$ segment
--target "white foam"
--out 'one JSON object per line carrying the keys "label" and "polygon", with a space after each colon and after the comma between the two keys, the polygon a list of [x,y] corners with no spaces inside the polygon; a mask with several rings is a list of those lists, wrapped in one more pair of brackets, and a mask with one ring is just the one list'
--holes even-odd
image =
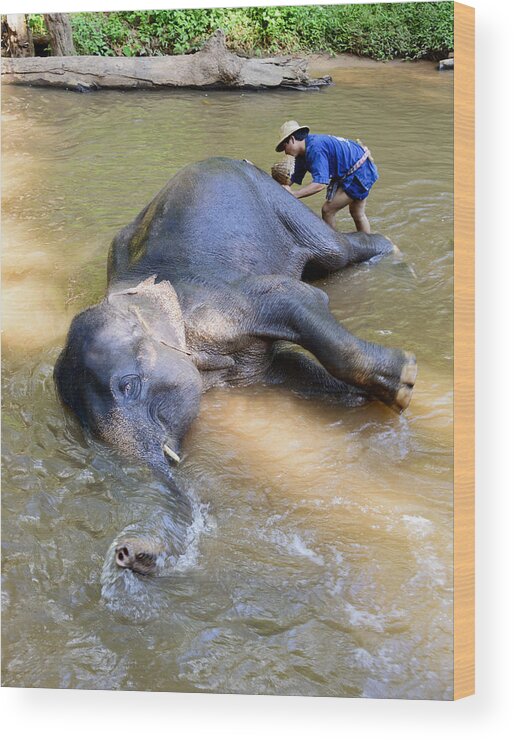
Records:
{"label": "white foam", "polygon": [[209,513],[209,504],[198,502],[195,498],[191,497],[192,523],[187,529],[184,552],[179,556],[173,566],[173,571],[182,573],[191,569],[197,566],[200,552],[200,540],[202,535],[213,530],[216,525],[213,517]]}
{"label": "white foam", "polygon": [[[412,542],[413,554],[416,561],[419,567],[418,573],[411,579],[411,583],[415,583],[428,578],[434,586],[444,587],[447,583],[448,577],[446,568],[442,560],[438,557],[435,546],[428,538],[430,534],[434,532],[434,525],[430,520],[418,515],[403,515],[402,519],[407,526],[409,537]],[[422,545],[418,540],[423,540]]]}
{"label": "white foam", "polygon": [[434,526],[430,520],[418,515],[407,515],[402,515],[402,519],[406,524],[409,530],[409,532],[420,537],[425,537],[433,530]]}
{"label": "white foam", "polygon": [[299,556],[305,558],[318,565],[324,565],[324,558],[309,547],[297,533],[289,534],[279,530],[273,530],[271,534],[271,540],[284,549],[285,551],[294,556]]}
{"label": "white foam", "polygon": [[383,618],[358,609],[348,602],[346,602],[344,608],[350,624],[355,627],[367,628],[379,632],[384,632],[384,627]]}
{"label": "white foam", "polygon": [[292,541],[292,551],[298,554],[307,558],[313,562],[319,565],[324,565],[324,558],[308,547],[299,536],[298,534],[294,534]]}

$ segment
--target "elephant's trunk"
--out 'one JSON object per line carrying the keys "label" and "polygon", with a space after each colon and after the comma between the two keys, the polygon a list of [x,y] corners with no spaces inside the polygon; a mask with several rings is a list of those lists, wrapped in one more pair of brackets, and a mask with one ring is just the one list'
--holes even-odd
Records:
{"label": "elephant's trunk", "polygon": [[177,486],[171,469],[158,464],[150,466],[158,477],[166,483],[169,493],[160,505],[152,507],[148,517],[127,526],[112,542],[105,557],[101,577],[101,592],[105,606],[126,620],[139,622],[151,619],[159,612],[162,592],[153,576],[173,576],[192,566],[196,560],[199,537],[205,528],[206,522],[203,505],[181,491]]}
{"label": "elephant's trunk", "polygon": [[153,509],[143,521],[131,523],[116,537],[110,547],[105,560],[102,581],[104,585],[117,580],[121,570],[132,571],[140,575],[149,575],[168,572],[186,550],[188,539],[188,532],[194,521],[193,503],[188,495],[184,494],[177,486],[172,469],[163,461],[155,460],[148,466],[165,485],[169,492],[162,506]]}

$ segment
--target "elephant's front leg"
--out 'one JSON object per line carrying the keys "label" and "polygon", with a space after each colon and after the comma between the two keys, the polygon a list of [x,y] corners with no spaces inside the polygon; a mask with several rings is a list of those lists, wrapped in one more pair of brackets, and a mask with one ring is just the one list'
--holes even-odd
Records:
{"label": "elephant's front leg", "polygon": [[349,407],[362,406],[371,400],[367,393],[336,378],[314,359],[308,356],[298,348],[294,348],[278,341],[274,347],[272,361],[265,378],[265,382],[273,385],[284,384],[291,390],[307,398],[318,398],[335,401],[339,404]]}
{"label": "elephant's front leg", "polygon": [[269,276],[256,280],[253,294],[257,300],[253,334],[292,341],[302,346],[313,354],[332,376],[352,385],[401,412],[409,405],[417,371],[414,354],[395,349],[390,349],[374,343],[360,340],[344,328],[334,317],[328,309],[328,298],[323,291],[295,280]]}

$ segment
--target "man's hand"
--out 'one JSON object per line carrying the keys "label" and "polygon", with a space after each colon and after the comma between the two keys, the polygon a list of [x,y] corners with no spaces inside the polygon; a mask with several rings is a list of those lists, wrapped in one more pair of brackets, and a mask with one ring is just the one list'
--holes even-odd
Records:
{"label": "man's hand", "polygon": [[306,197],[313,195],[321,191],[326,187],[324,184],[312,182],[311,183],[301,188],[294,193],[295,197],[300,199]]}

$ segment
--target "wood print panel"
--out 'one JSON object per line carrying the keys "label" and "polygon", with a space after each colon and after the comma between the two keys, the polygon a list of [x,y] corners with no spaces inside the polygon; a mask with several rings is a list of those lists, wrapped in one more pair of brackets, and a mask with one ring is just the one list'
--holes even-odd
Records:
{"label": "wood print panel", "polygon": [[454,698],[458,699],[474,693],[474,161],[474,8],[455,3],[455,111],[454,115],[455,241],[455,364],[454,368],[455,414],[454,446],[455,454],[454,523]]}

